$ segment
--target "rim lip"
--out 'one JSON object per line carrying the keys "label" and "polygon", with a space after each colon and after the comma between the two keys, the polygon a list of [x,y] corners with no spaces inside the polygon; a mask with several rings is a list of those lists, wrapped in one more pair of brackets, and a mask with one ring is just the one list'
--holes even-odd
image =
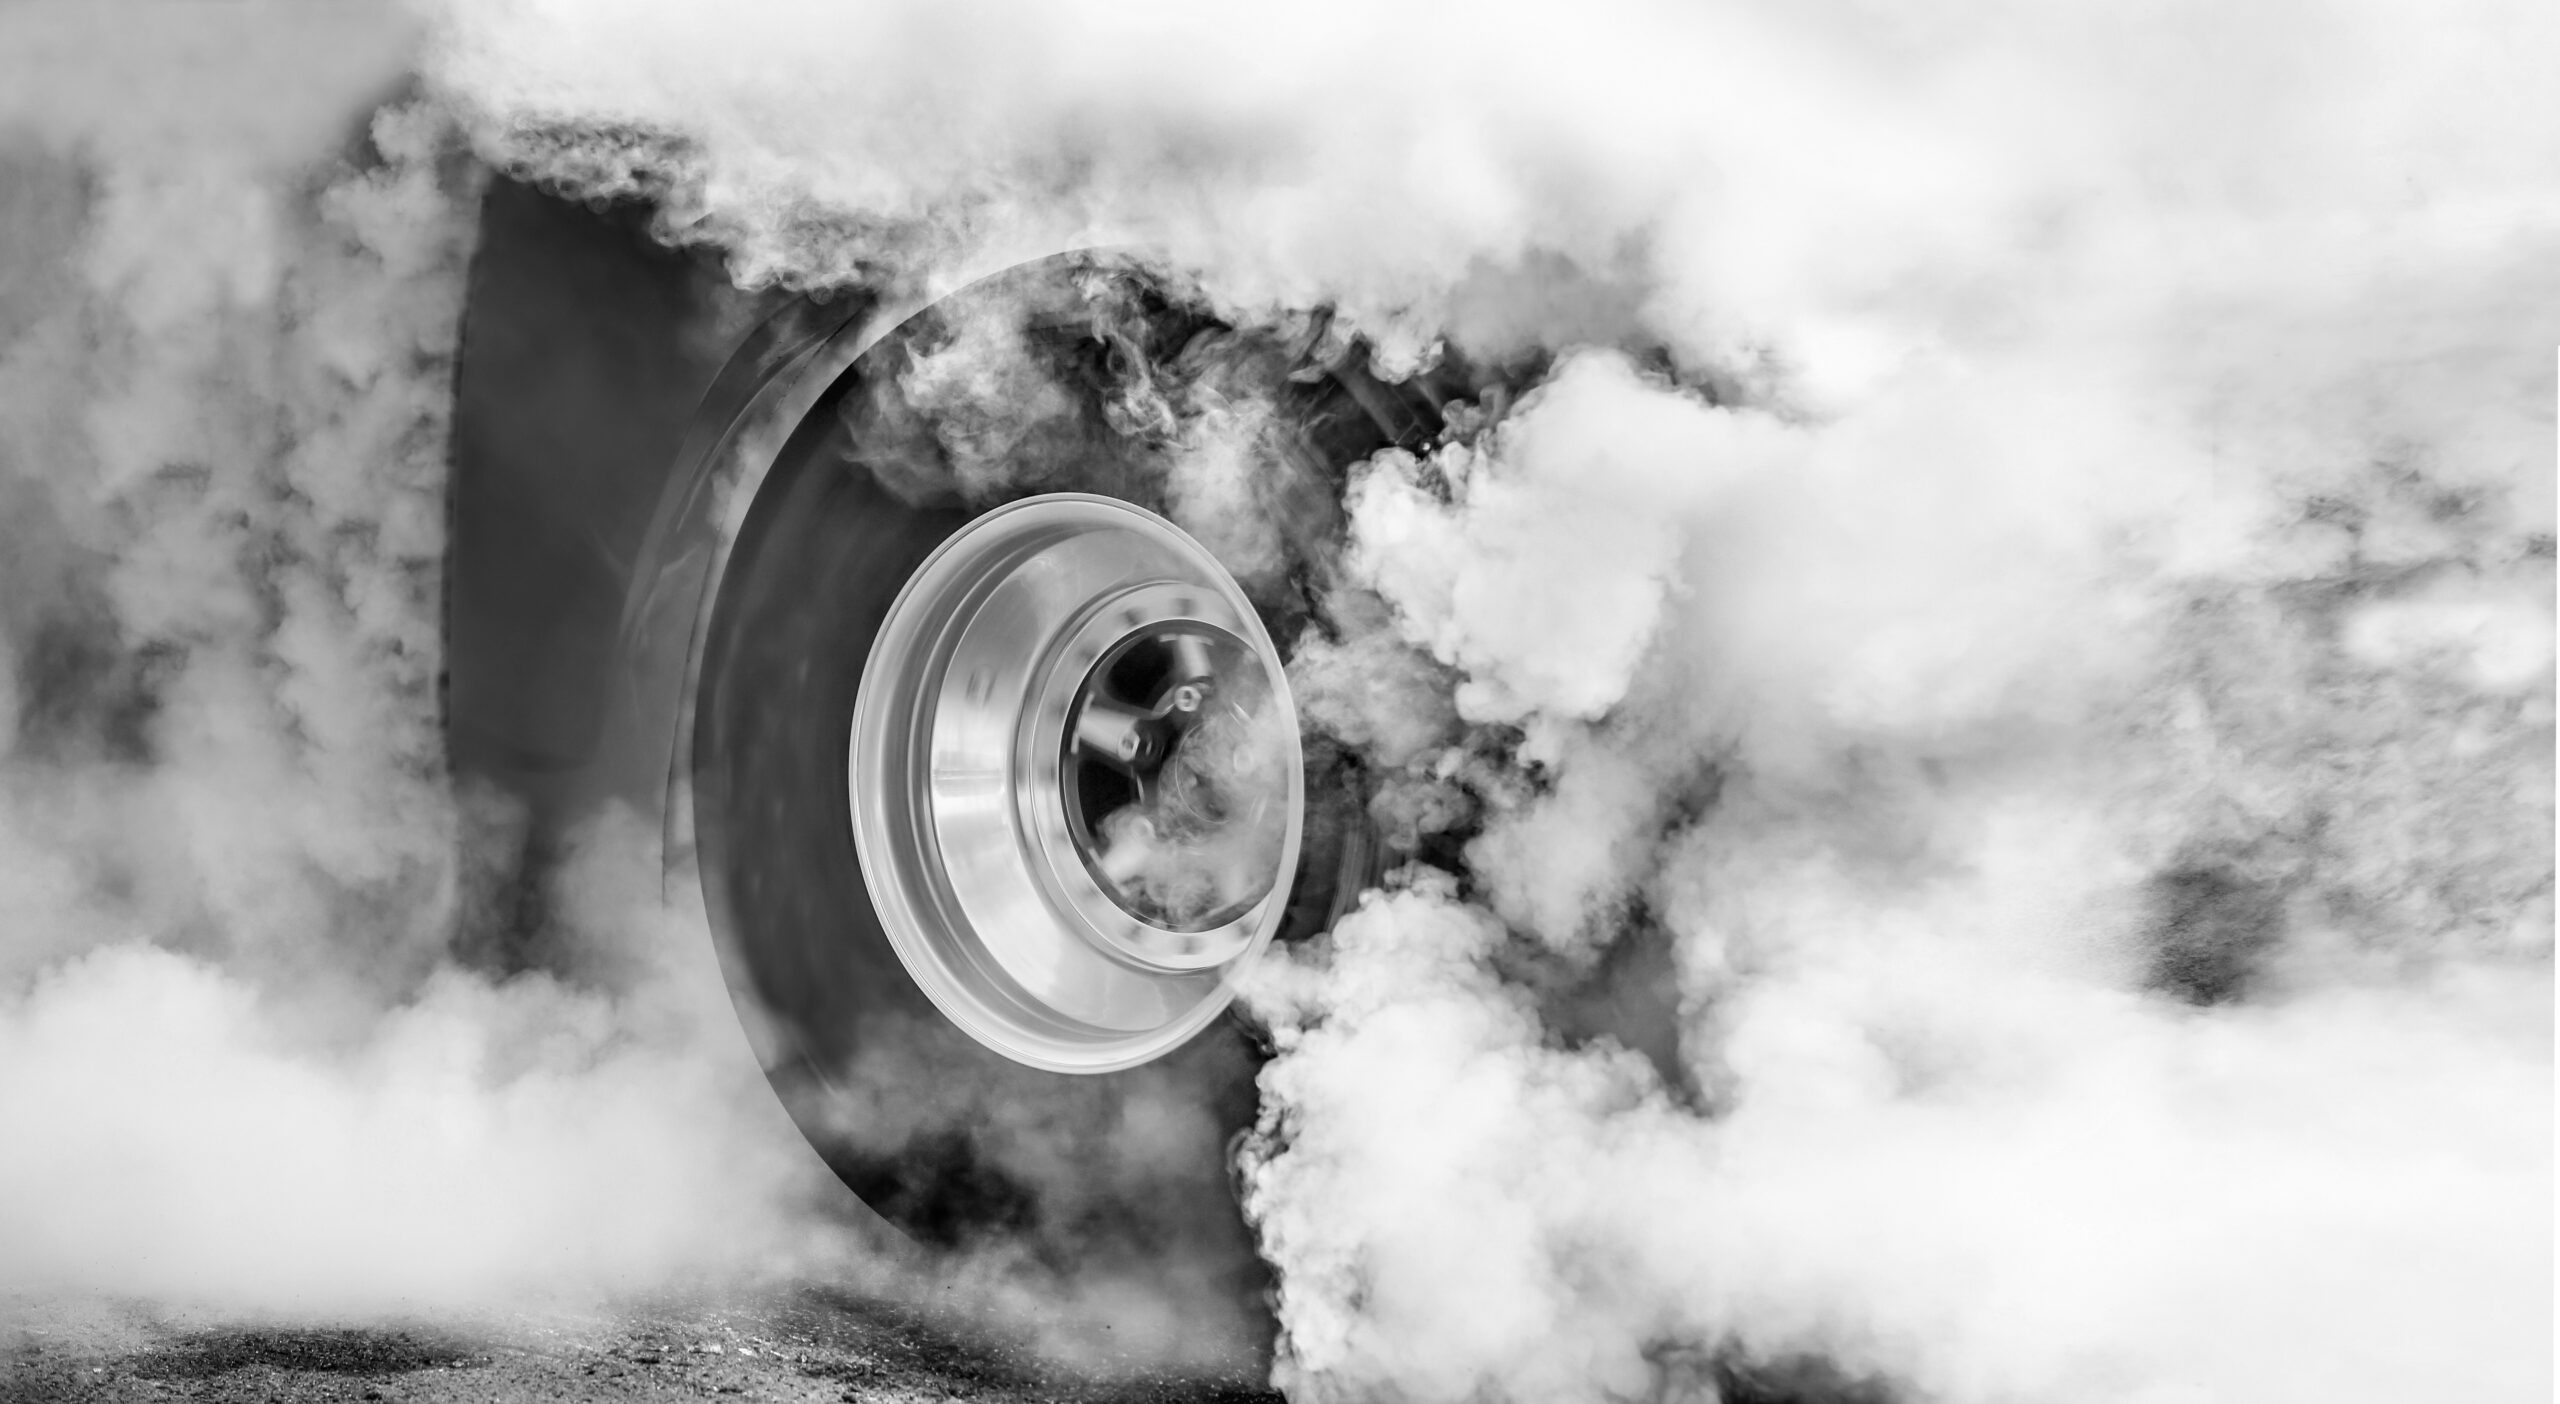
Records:
{"label": "rim lip", "polygon": [[[874,638],[856,694],[846,775],[856,857],[876,914],[903,966],[939,1011],[976,1041],[1018,1062],[1059,1073],[1104,1073],[1143,1064],[1179,1046],[1223,1013],[1284,919],[1302,839],[1304,782],[1295,711],[1277,650],[1243,591],[1203,546],[1160,515],[1116,498],[1061,492],[1023,499],[983,513],[937,547],[903,585]],[[1057,771],[1067,707],[1096,659],[1130,630],[1194,616],[1242,640],[1268,677],[1271,701],[1288,741],[1285,835],[1273,887],[1242,914],[1210,932],[1184,932],[1143,922],[1099,889],[1072,842]],[[936,722],[945,716],[954,656],[989,637],[971,633],[989,596],[1020,576],[1020,566],[1063,543],[1115,529],[1146,539],[1180,574],[1141,573],[1070,604],[1040,637],[1020,677],[1023,695],[1008,711],[1002,803],[955,818],[935,802]],[[1162,1016],[1135,1030],[1094,1023],[1037,994],[1015,975],[1025,954],[1062,961],[1153,1004]],[[985,930],[979,923],[1003,897],[1021,911],[1026,891],[1036,893],[1045,931]],[[1132,615],[1135,600],[1165,601],[1167,582],[1202,599],[1174,615]],[[963,889],[944,853],[946,837],[962,847],[964,865],[1006,890]]]}

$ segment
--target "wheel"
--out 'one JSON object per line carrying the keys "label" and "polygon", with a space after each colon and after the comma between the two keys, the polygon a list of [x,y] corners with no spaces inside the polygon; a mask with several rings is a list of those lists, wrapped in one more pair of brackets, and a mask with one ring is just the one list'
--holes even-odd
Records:
{"label": "wheel", "polygon": [[[1252,1117],[1253,1035],[1227,1014],[1238,977],[1270,943],[1318,930],[1375,872],[1358,786],[1339,757],[1302,750],[1278,642],[1306,622],[1306,580],[1273,576],[1253,595],[1208,551],[1157,512],[1170,448],[1114,413],[1132,366],[1225,333],[1196,310],[1169,304],[1130,312],[1125,276],[1073,255],[1022,267],[962,290],[882,335],[817,395],[758,482],[721,568],[699,652],[691,737],[692,818],[706,897],[731,983],[775,1085],[806,1135],[859,1197],[914,1237],[946,1245],[1002,1235],[1089,1270],[1184,1261],[1236,1280],[1259,1276],[1226,1179],[1227,1143]],[[1026,426],[1002,402],[918,403],[918,367],[1024,307],[1036,311],[1019,350],[1064,397],[1039,396]],[[1296,388],[1287,453],[1327,505],[1338,499],[1338,462],[1320,446],[1349,409],[1373,448],[1383,433],[1338,384]],[[1035,470],[972,480],[970,450],[994,441]],[[1095,333],[1097,295],[1121,312],[1109,336]]]}
{"label": "wheel", "polygon": [[[1270,945],[1321,931],[1381,867],[1358,763],[1298,734],[1284,677],[1290,643],[1321,618],[1322,563],[1337,556],[1343,472],[1370,453],[1437,432],[1434,385],[1381,385],[1338,339],[1242,331],[1110,259],[1067,255],[1007,271],[900,318],[864,300],[738,295],[705,260],[655,247],[642,209],[584,209],[496,180],[484,208],[457,381],[447,629],[449,750],[459,783],[517,799],[519,897],[539,927],[539,870],[599,804],[636,805],[663,818],[671,867],[697,869],[724,973],[770,1081],[811,1143],[864,1204],[926,1245],[1001,1245],[1084,1279],[1135,1276],[1178,1298],[1256,1310],[1264,1280],[1227,1179],[1229,1142],[1254,1116],[1255,1034],[1229,1011],[1236,976]],[[1271,411],[1246,503],[1273,549],[1240,581],[1164,515],[1182,444],[1161,388],[1219,386]]]}

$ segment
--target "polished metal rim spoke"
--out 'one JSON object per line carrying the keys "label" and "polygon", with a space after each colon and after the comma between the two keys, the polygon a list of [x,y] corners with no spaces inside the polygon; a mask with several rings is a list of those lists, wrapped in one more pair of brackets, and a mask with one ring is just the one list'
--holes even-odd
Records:
{"label": "polished metal rim spoke", "polygon": [[1097,695],[1087,699],[1077,713],[1073,743],[1079,755],[1136,777],[1142,769],[1162,754],[1161,717],[1112,695]]}

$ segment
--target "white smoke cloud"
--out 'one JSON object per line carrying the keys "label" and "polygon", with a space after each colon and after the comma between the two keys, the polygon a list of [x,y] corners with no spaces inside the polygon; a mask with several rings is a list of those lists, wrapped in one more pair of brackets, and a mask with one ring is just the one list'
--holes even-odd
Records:
{"label": "white smoke cloud", "polygon": [[[1758,982],[1721,1040],[1745,1088],[1737,1108],[1711,1122],[1679,1108],[1633,1054],[1555,1048],[1527,1000],[1488,971],[1502,928],[1427,884],[1377,901],[1338,928],[1323,966],[1274,972],[1287,1052],[1267,1076],[1289,1134],[1254,1182],[1266,1247],[1283,1266],[1293,1389],[1321,1399],[1380,1390],[1415,1399],[1633,1397],[1656,1386],[1666,1346],[1735,1338],[1758,1358],[1822,1351],[1847,1372],[1943,1397],[2376,1397],[2461,1376],[2467,1393],[2521,1399],[2539,1386],[2548,1313],[2548,1121],[2511,1116],[2549,1095],[2542,994],[2465,976],[2421,991],[2333,991],[2285,1007],[2203,1017],[2078,981],[1949,950],[1934,916],[1970,916],[1960,898],[1826,965]],[[1819,902],[1836,877],[1795,875]]]}
{"label": "white smoke cloud", "polygon": [[1594,719],[1621,699],[1675,588],[1683,518],[1736,479],[1771,470],[1800,451],[1785,427],[1764,415],[1724,413],[1663,385],[1646,385],[1620,359],[1585,356],[1563,366],[1499,432],[1481,468],[1478,449],[1460,445],[1439,453],[1431,466],[1458,504],[1446,513],[1401,456],[1382,456],[1351,490],[1352,568],[1393,605],[1408,638],[1468,675],[1456,694],[1461,715],[1471,720],[1516,721],[1532,715]]}
{"label": "white smoke cloud", "polygon": [[[1282,1282],[1286,1383],[1312,1398],[1623,1398],[1801,1354],[1936,1397],[2539,1397],[2549,1389],[2550,380],[2553,121],[2529,61],[2550,20],[2517,8],[1973,7],[1921,17],[1859,5],[1491,11],[961,6],[829,16],[787,4],[702,11],[460,3],[446,14],[446,80],[479,102],[487,148],[556,177],[599,168],[578,123],[645,129],[680,232],[729,244],[746,275],[822,278],[865,259],[933,273],[1051,244],[1133,241],[1238,307],[1330,301],[1410,363],[1446,328],[1481,355],[1629,340],[1668,348],[1670,376],[1575,354],[1489,439],[1371,464],[1353,486],[1345,616],[1367,620],[1296,668],[1309,717],[1400,769],[1399,812],[1461,783],[1488,809],[1463,888],[1423,875],[1270,974],[1260,1003],[1280,1034],[1248,1201]],[[1582,950],[1649,921],[1673,942],[1684,1094],[1613,1044],[1560,1046],[1515,946]],[[1520,727],[1512,777],[1438,745],[1456,716]],[[1455,671],[1450,702],[1415,708],[1389,668],[1403,645]]]}
{"label": "white smoke cloud", "polygon": [[[868,268],[931,284],[1010,255],[1093,241],[1136,244],[1237,310],[1333,303],[1398,368],[1428,361],[1439,337],[1486,359],[1562,352],[1553,374],[1492,432],[1357,474],[1333,620],[1292,666],[1307,717],[1385,769],[1380,817],[1412,831],[1476,822],[1462,878],[1423,872],[1265,972],[1257,1002],[1279,1037],[1247,1201],[1282,1283],[1283,1383],[1308,1398],[1593,1399],[1711,1390],[1813,1356],[1843,1379],[1942,1398],[2541,1398],[2550,1388],[2551,335],[2560,322],[2553,104],[2531,58],[2555,36],[2529,6],[1656,6],[1577,8],[651,5],[454,1],[439,8],[439,73],[495,160],[577,187],[667,191],[671,234],[726,245],[742,277],[826,282]],[[1669,1065],[1559,1035],[1545,1003],[1600,951],[1649,929],[1670,943],[1679,1039]]]}
{"label": "white smoke cloud", "polygon": [[[1462,713],[1518,723],[1543,789],[1505,798],[1467,854],[1474,907],[1438,877],[1372,904],[1263,991],[1280,1039],[1248,1201],[1283,1281],[1287,1384],[1309,1398],[1614,1398],[1672,1389],[1699,1352],[1779,1364],[1807,1354],[1922,1397],[2371,1398],[2432,1387],[2521,1400],[2549,1389],[2551,585],[2547,407],[2524,336],[2466,295],[2449,309],[2392,307],[2304,387],[2295,367],[2186,366],[2164,323],[1982,350],[1955,341],[1814,418],[1792,418],[1783,394],[1656,423],[1599,415],[1573,442],[1637,457],[1641,476],[1585,461],[1574,501],[1510,507],[1549,486],[1531,454],[1456,450],[1445,504],[1400,459],[1375,466],[1353,494],[1354,573],[1397,606],[1402,630],[1463,671]],[[1523,942],[1575,950],[1597,920],[1606,936],[1659,922],[1680,969],[1678,1077],[1609,1044],[1568,1051],[1518,970]],[[2500,392],[2484,419],[2531,430],[2488,439],[2441,401],[2440,360],[2472,365]],[[1572,360],[1511,422],[1535,431],[1598,363]],[[1679,790],[1705,767],[1720,781],[1702,815],[1682,814]],[[2288,335],[2252,306],[2226,324],[2243,343]],[[1751,437],[1701,438],[1682,423],[1756,423]],[[2513,248],[2550,247],[2548,227],[2519,226]]]}
{"label": "white smoke cloud", "polygon": [[[2560,314],[2547,6],[1716,5],[1170,7],[440,0],[427,77],[489,160],[577,191],[658,194],[669,235],[725,246],[741,279],[926,285],[1076,243],[1134,244],[1244,316],[1333,304],[1400,369],[1437,353],[1560,359],[1492,432],[1358,477],[1328,638],[1292,667],[1309,719],[1370,755],[1407,823],[1481,821],[1459,876],[1418,873],[1267,973],[1256,1001],[1278,1036],[1247,1198],[1282,1289],[1283,1381],[1306,1397],[1591,1399],[1693,1390],[1807,1355],[1905,1392],[1954,1398],[2547,1397],[2550,1388],[2552,339]],[[112,155],[181,139],[89,95],[23,101],[91,124],[52,139],[104,174],[47,175],[80,215],[31,211],[30,352],[11,361],[12,445],[71,446],[81,491],[37,493],[96,558],[26,553],[151,670],[157,743],[200,763],[128,792],[13,759],[8,904],[29,982],[8,1028],[78,1037],[103,981],[235,1039],[245,1005],[204,972],[298,973],[345,906],[433,888],[437,818],[384,816],[424,785],[415,743],[331,748],[402,711],[407,666],[378,663],[415,608],[377,569],[285,570],[273,598],[241,588],[239,521],[275,510],[370,517],[397,543],[400,483],[307,477],[255,437],[339,361],[239,359],[238,346],[364,347],[287,318],[309,224],[290,187]],[[1669,943],[1679,1039],[1666,1064],[1555,1028],[1546,1002],[1594,956],[1650,932]],[[418,956],[401,1018],[504,1031],[513,993],[455,985]],[[1195,516],[1234,501],[1235,452],[1204,438]],[[546,1062],[482,1045],[542,1105]],[[142,928],[174,954],[79,955]],[[358,944],[397,958],[422,938],[395,921]],[[276,827],[227,824],[243,794],[275,800]],[[242,1083],[301,1065],[251,1042]],[[11,614],[9,658],[25,679],[38,632]],[[237,141],[265,151],[305,128],[278,116]],[[51,704],[18,687],[20,750]]]}
{"label": "white smoke cloud", "polygon": [[[1454,300],[1515,336],[1533,306],[1587,330],[1603,297],[1544,297],[1553,279],[1514,277],[1525,262],[1560,257],[1693,352],[1735,357],[1776,340],[1811,387],[1849,386],[1925,349],[1947,328],[2033,317],[2044,270],[2105,269],[2109,285],[2074,289],[2143,310],[2164,287],[2321,288],[2417,241],[2480,239],[2547,205],[2552,136],[2539,88],[2507,57],[2549,30],[2532,6],[2217,9],[2169,2],[2127,11],[1986,3],[1922,19],[1863,4],[1698,7],[1623,0],[1561,16],[1531,7],[1434,8],[1351,4],[1061,7],[992,0],[954,6],[598,5],[577,0],[457,0],[439,6],[439,73],[476,108],[490,149],[583,185],[645,176],[675,189],[672,227],[731,246],[746,277],[840,278],[859,267],[944,270],[1092,242],[1153,246],[1248,306],[1338,300],[1372,327],[1407,313],[1424,336]],[[610,125],[618,142],[557,142],[544,127]],[[2289,252],[2271,256],[2262,235],[2281,226]]]}
{"label": "white smoke cloud", "polygon": [[[794,1220],[810,1186],[792,1131],[746,1065],[697,930],[644,907],[647,872],[591,858],[579,901],[588,919],[606,923],[631,983],[618,990],[531,973],[497,981],[445,965],[404,999],[325,1006],[309,981],[254,981],[224,966],[137,941],[114,941],[44,972],[0,1016],[0,1100],[22,1132],[0,1156],[10,1287],[340,1313],[478,1308],[516,1296],[568,1297],[662,1286],[705,1272],[743,1279],[804,1269],[833,1256]],[[322,1034],[305,1027],[322,1011],[350,1026]]]}
{"label": "white smoke cloud", "polygon": [[558,972],[490,970],[457,958],[488,894],[443,768],[436,701],[447,403],[478,184],[432,106],[396,103],[418,30],[400,10],[351,4],[29,4],[0,8],[0,640],[0,1292],[134,1294],[227,1307],[359,1312],[481,1306],[514,1293],[566,1297],[784,1270],[831,1249],[805,1209],[819,1171],[754,1073],[698,930],[659,906],[653,835],[605,822],[556,880]]}

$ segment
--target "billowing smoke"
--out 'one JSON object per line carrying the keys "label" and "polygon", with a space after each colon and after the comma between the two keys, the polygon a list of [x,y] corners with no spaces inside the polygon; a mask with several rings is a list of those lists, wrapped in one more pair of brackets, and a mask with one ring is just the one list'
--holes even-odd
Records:
{"label": "billowing smoke", "polygon": [[[170,18],[173,71],[240,85],[160,107],[95,66],[157,52],[65,5],[12,8],[8,281],[0,286],[6,511],[8,989],[0,1107],[31,1109],[0,1153],[0,1259],[25,1281],[189,1289],[236,1284],[229,1224],[301,1234],[285,1287],[342,1288],[409,1241],[455,1293],[554,1269],[718,1263],[777,1232],[797,1182],[642,960],[488,979],[441,954],[473,886],[431,758],[433,453],[469,177],[437,144],[449,119],[485,161],[573,193],[648,196],[667,238],[721,248],[741,282],[934,290],[1021,257],[1103,242],[1321,362],[1357,336],[1380,372],[1490,367],[1437,442],[1358,465],[1307,572],[1311,623],[1290,664],[1302,717],[1368,767],[1375,827],[1410,862],[1329,935],[1276,958],[1251,999],[1275,1039],[1245,1200],[1279,1284],[1283,1384],[1307,1398],[2043,1397],[2547,1398],[2551,1385],[2552,346],[2560,324],[2560,148],[2547,6],[1975,5],[1126,6],[442,0],[426,7],[426,104],[375,117],[361,171],[325,179],[396,72],[264,37],[230,67],[180,62],[205,36]],[[1195,375],[1155,434],[1177,452],[1166,505],[1258,588],[1284,576],[1262,402]],[[908,393],[1043,403],[999,324],[911,378]],[[938,427],[956,461],[1017,472],[1032,422]],[[189,1205],[139,1258],[87,1249],[137,1202]],[[627,1175],[670,1123],[731,1126]],[[328,102],[247,58],[350,80]],[[653,920],[609,910],[583,918],[592,941]]]}
{"label": "billowing smoke", "polygon": [[[1569,361],[1435,500],[1410,461],[1378,463],[1354,494],[1354,565],[1395,605],[1398,635],[1461,668],[1461,716],[1509,729],[1527,793],[1492,791],[1461,884],[1432,875],[1372,904],[1271,977],[1263,1004],[1281,1032],[1251,1202],[1282,1278],[1295,1381],[1319,1398],[1383,1385],[1406,1397],[1622,1397],[1824,1368],[1892,1391],[1944,1397],[2375,1397],[2459,1379],[2465,1392],[2522,1399],[2549,1387],[2549,581],[2548,528],[2489,485],[2450,503],[2434,467],[2355,465],[2320,507],[2224,487],[2248,465],[2178,483],[2177,443],[2123,429],[2093,442],[2031,430],[2048,413],[2094,432],[2107,400],[1946,383],[1820,427],[1714,406],[1597,355]],[[1630,946],[1665,947],[1677,1043],[1650,1051],[1572,1039],[1577,1001],[1608,994]],[[2363,555],[2396,529],[2425,534],[2386,564]],[[2119,485],[2088,461],[2145,448]],[[2441,622],[2422,642],[2397,630],[2413,613]]]}
{"label": "billowing smoke", "polygon": [[[2526,7],[1595,5],[1586,8],[620,5],[455,2],[441,11],[437,71],[493,160],[575,189],[652,194],[668,237],[723,246],[744,280],[948,282],[1018,255],[1084,242],[1130,245],[1244,321],[1326,309],[1390,375],[1461,355],[1529,389],[1451,405],[1442,442],[1360,466],[1292,675],[1305,717],[1372,767],[1378,828],[1416,861],[1328,936],[1267,968],[1253,1001],[1277,1038],[1246,1202],[1280,1280],[1284,1383],[1312,1398],[1627,1398],[1844,1390],[1943,1398],[2542,1397],[2550,1387],[2551,345],[2560,314],[2547,15]],[[1211,455],[1187,516],[1209,539],[1234,528],[1233,460]]]}
{"label": "billowing smoke", "polygon": [[697,928],[658,907],[654,837],[608,816],[552,881],[546,963],[485,960],[502,906],[504,816],[465,813],[445,783],[437,695],[449,385],[480,181],[443,115],[403,93],[416,25],[390,8],[330,3],[97,5],[72,0],[0,8],[0,1265],[0,1293],[91,1292],[250,1307],[377,1311],[592,1293],[789,1267],[813,1246],[805,1204],[819,1172],[755,1077]]}

